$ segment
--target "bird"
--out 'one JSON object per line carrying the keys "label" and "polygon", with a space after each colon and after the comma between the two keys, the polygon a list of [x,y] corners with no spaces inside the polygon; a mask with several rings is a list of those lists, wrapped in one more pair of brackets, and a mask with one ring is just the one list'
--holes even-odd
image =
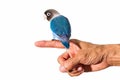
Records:
{"label": "bird", "polygon": [[69,40],[71,36],[71,26],[69,21],[68,18],[60,14],[57,10],[53,9],[47,9],[44,13],[44,14],[46,18],[50,23],[50,28],[52,32],[53,35],[53,39],[51,40],[55,40],[58,39],[63,45],[66,49],[69,49],[70,45]]}

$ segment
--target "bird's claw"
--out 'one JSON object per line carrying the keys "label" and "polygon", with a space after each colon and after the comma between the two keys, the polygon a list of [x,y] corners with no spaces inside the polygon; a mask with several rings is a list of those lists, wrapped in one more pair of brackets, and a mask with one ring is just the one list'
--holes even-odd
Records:
{"label": "bird's claw", "polygon": [[52,39],[52,41],[55,41],[55,39]]}

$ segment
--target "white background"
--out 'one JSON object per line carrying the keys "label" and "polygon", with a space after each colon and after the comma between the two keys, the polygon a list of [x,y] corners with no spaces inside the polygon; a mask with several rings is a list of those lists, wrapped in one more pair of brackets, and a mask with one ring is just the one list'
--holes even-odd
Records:
{"label": "white background", "polygon": [[47,9],[52,8],[57,10],[62,14],[66,16],[70,21],[72,28],[72,34],[71,38],[75,38],[81,40],[90,42],[98,44],[115,44],[120,43],[120,1],[118,0],[0,0],[0,80],[54,80],[110,80],[108,79],[113,80],[115,79],[120,80],[120,67],[110,67],[104,70],[99,71],[95,72],[85,73],[77,77],[70,77],[68,74],[59,72],[59,65],[57,61],[57,57],[66,50],[57,49],[39,48],[34,46],[34,42],[40,40],[48,40],[52,39],[51,31],[50,30],[48,21],[44,20],[43,15],[44,11]]}

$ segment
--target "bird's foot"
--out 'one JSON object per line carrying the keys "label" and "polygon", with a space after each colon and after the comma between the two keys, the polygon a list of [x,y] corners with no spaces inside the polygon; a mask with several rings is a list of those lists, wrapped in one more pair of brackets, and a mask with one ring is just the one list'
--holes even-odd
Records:
{"label": "bird's foot", "polygon": [[52,41],[55,41],[57,39],[52,39]]}

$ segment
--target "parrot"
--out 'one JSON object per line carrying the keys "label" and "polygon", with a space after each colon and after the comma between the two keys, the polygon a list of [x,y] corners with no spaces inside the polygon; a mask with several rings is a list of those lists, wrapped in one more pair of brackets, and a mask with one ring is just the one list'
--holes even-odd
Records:
{"label": "parrot", "polygon": [[57,10],[53,9],[47,9],[44,13],[44,14],[46,18],[50,23],[50,28],[52,32],[53,36],[53,39],[52,40],[58,39],[63,45],[66,49],[70,49],[68,48],[70,47],[69,40],[71,36],[71,26],[69,21],[68,18],[60,14]]}

